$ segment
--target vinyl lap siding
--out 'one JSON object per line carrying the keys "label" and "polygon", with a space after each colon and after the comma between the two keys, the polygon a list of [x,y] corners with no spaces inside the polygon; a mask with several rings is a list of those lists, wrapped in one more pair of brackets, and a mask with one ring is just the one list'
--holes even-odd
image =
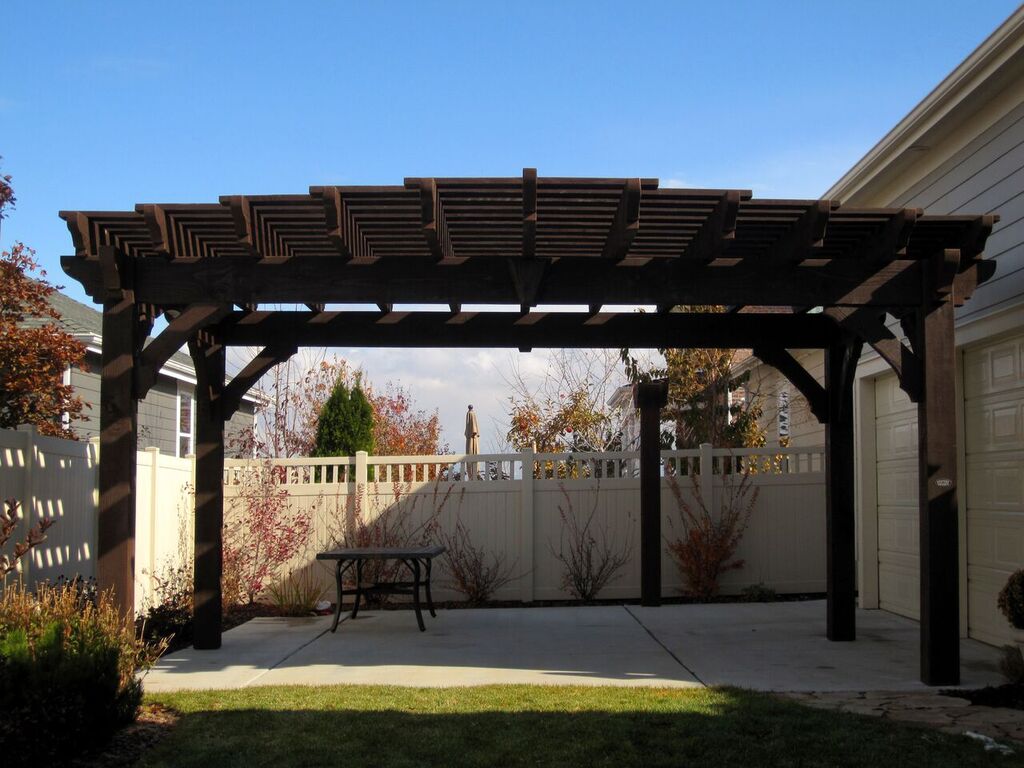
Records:
{"label": "vinyl lap siding", "polygon": [[985,257],[997,261],[996,272],[957,313],[958,324],[1002,306],[1019,301],[1024,289],[1024,103],[1016,107],[927,176],[891,203],[896,206],[919,207],[932,214],[995,213],[1001,217],[987,242]]}

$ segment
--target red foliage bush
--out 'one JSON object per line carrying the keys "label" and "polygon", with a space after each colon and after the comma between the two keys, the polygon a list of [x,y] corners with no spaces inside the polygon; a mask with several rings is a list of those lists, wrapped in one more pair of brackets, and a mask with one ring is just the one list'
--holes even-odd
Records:
{"label": "red foliage bush", "polygon": [[759,494],[759,488],[753,485],[750,473],[745,471],[738,474],[724,474],[721,505],[717,513],[707,507],[696,476],[691,475],[694,504],[688,503],[676,478],[669,476],[669,486],[676,500],[683,528],[679,536],[668,544],[668,549],[674,558],[686,584],[686,594],[701,599],[711,598],[719,592],[719,579],[724,572],[743,568],[744,560],[733,558],[747,527]]}
{"label": "red foliage bush", "polygon": [[281,567],[309,544],[312,531],[312,516],[310,512],[290,512],[288,506],[288,492],[279,486],[282,478],[267,465],[248,470],[241,474],[238,500],[242,508],[226,519],[224,529],[223,564],[223,598],[227,606],[244,599],[251,604],[278,575]]}

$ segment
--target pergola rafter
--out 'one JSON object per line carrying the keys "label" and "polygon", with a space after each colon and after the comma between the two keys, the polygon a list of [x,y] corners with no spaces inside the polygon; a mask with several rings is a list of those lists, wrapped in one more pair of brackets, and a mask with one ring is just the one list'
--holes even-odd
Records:
{"label": "pergola rafter", "polygon": [[[995,216],[926,216],[918,209],[860,209],[829,200],[758,200],[747,190],[661,189],[656,179],[540,177],[529,168],[518,178],[406,178],[401,186],[315,186],[305,195],[227,196],[212,204],[142,204],[127,212],[63,211],[76,251],[61,264],[104,309],[98,577],[131,607],[136,407],[169,349],[187,338],[197,374],[196,564],[196,648],[219,647],[223,423],[260,375],[303,345],[391,346],[626,347],[748,347],[792,380],[827,427],[828,638],[851,641],[855,635],[852,380],[863,343],[870,344],[894,368],[919,406],[922,593],[922,679],[932,684],[955,684],[959,677],[956,523],[952,314],[993,271],[981,255]],[[643,600],[657,603],[660,505],[655,487],[657,450],[643,447]],[[263,350],[245,370],[225,384],[224,353],[228,345],[253,345]],[[787,350],[804,348],[825,350],[825,383],[818,383]],[[638,393],[645,433],[656,434],[660,389]],[[169,328],[143,350],[152,319],[166,311]],[[674,312],[679,305],[724,305],[727,313]],[[897,317],[909,339],[905,345],[885,326],[885,316]],[[656,313],[601,311],[609,305],[654,306]],[[466,312],[464,305],[506,305],[518,311]],[[274,304],[304,304],[310,311],[259,311]],[[437,305],[437,311],[396,311],[401,303]],[[376,305],[379,311],[336,311],[336,304]],[[573,305],[575,311],[542,311],[545,305]]]}

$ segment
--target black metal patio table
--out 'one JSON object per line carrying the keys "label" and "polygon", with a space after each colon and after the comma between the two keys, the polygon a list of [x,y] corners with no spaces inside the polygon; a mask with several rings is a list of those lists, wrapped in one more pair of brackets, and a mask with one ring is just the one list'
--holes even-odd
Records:
{"label": "black metal patio table", "polygon": [[[427,606],[431,616],[436,617],[431,594],[431,582],[432,560],[444,552],[446,547],[440,545],[418,547],[384,547],[342,548],[317,554],[316,560],[336,561],[335,573],[337,590],[337,603],[331,633],[335,632],[341,617],[344,593],[343,575],[355,567],[355,600],[351,615],[353,619],[357,616],[362,596],[366,594],[411,594],[419,630],[426,631],[421,611],[420,594],[421,584],[425,589]],[[412,575],[412,581],[389,581],[363,586],[363,564],[369,560],[397,560],[407,567]]]}

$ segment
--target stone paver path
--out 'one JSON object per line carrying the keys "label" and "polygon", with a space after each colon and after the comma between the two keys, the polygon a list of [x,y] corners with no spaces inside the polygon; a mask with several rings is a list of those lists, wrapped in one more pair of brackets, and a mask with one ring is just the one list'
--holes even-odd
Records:
{"label": "stone paver path", "polygon": [[783,694],[788,698],[813,707],[879,717],[890,720],[916,724],[955,734],[963,734],[968,731],[983,734],[997,740],[1014,740],[1018,751],[1024,750],[1024,710],[1007,709],[972,705],[967,699],[924,692],[903,693],[883,691],[862,692],[801,692]]}

